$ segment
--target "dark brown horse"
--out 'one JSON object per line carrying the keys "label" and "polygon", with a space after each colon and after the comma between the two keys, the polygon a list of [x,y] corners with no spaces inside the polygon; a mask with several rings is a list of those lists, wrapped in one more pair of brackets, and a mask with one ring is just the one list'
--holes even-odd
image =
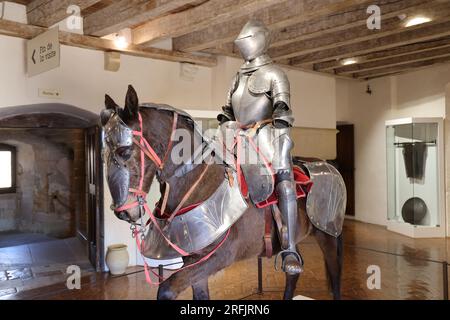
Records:
{"label": "dark brown horse", "polygon": [[[261,255],[264,251],[264,230],[265,225],[264,212],[251,206],[231,228],[228,238],[224,243],[207,261],[174,274],[160,285],[158,293],[158,299],[174,299],[183,291],[191,286],[193,290],[193,299],[209,299],[208,278],[237,261]],[[144,125],[144,135],[157,154],[162,157],[167,151],[172,130],[172,112],[151,108],[140,108],[137,95],[133,88],[129,87],[126,99],[126,104],[124,109],[119,108],[110,97],[106,96],[106,113],[114,112],[119,113],[121,118],[126,125],[134,130],[139,130],[138,114],[141,114]],[[335,238],[315,228],[310,222],[305,210],[305,198],[299,200],[298,228],[297,243],[299,243],[312,233],[316,238],[325,258],[325,264],[330,286],[335,299],[340,299],[340,279],[342,267],[342,236]],[[166,182],[170,184],[170,191],[167,203],[167,212],[173,211],[205,168],[206,164],[202,164],[180,178],[173,177],[174,172],[181,165],[172,163],[171,157],[168,157],[164,167],[159,173],[153,161],[146,159],[143,191],[148,192],[153,181],[156,176],[161,186],[161,191],[164,195],[164,186]],[[216,163],[208,166],[205,176],[201,180],[200,187],[196,188],[185,204],[186,206],[203,201],[209,197],[223,181],[225,173],[225,167]],[[116,156],[122,160],[130,174],[130,187],[139,184],[140,166],[140,149],[134,145],[114,150]],[[283,299],[292,299],[299,276],[286,275],[286,285]],[[200,252],[183,258],[185,265],[194,263],[210,252],[222,238]],[[120,218],[132,222],[138,221],[140,217],[140,212],[136,207],[121,213]],[[192,122],[184,117],[180,117],[176,128],[189,130],[195,136]],[[273,231],[273,243],[274,253],[279,252],[281,246],[275,231]],[[108,183],[111,190],[123,187],[115,184],[114,179],[109,179]],[[108,121],[104,111],[102,115],[103,125]]]}

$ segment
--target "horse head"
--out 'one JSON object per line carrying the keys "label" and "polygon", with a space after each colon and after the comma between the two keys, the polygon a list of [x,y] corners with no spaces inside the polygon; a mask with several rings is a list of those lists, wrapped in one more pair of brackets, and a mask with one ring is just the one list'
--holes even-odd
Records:
{"label": "horse head", "polygon": [[147,123],[152,122],[140,110],[137,93],[132,86],[129,85],[124,108],[119,107],[109,95],[105,96],[105,108],[101,113],[101,120],[105,135],[105,140],[104,159],[107,170],[107,181],[111,194],[113,203],[111,207],[117,217],[132,224],[140,218],[143,213],[142,204],[150,188],[154,176],[157,170],[157,164],[151,161],[146,160],[142,155],[142,150],[136,142],[142,140],[147,133],[144,133],[142,126],[143,120]]}

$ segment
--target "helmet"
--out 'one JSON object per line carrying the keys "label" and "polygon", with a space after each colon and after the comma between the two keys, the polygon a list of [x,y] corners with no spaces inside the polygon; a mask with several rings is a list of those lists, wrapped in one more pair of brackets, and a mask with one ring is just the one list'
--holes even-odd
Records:
{"label": "helmet", "polygon": [[251,61],[267,52],[270,42],[270,33],[266,26],[260,21],[256,20],[250,20],[243,28],[241,32],[235,41],[236,45],[239,49],[243,58],[247,61]]}

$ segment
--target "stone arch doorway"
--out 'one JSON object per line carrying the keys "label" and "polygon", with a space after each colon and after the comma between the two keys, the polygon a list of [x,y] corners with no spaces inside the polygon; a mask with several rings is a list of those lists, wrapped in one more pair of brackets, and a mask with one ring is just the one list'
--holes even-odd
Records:
{"label": "stone arch doorway", "polygon": [[[54,261],[61,265],[78,261],[89,261],[96,270],[104,270],[103,229],[103,183],[101,155],[101,128],[96,114],[70,105],[51,103],[0,108],[0,144],[11,146],[16,152],[14,177],[16,182],[13,192],[0,194],[0,234],[7,235],[0,238],[0,253],[9,246],[31,251],[31,257],[15,261],[10,256],[3,260],[9,263],[20,265],[35,265],[36,261],[52,263],[51,251],[54,247]],[[47,241],[50,249],[39,249],[38,242],[42,247]],[[68,252],[72,254],[65,262],[63,258]],[[61,247],[62,241],[67,248]],[[0,268],[0,279],[3,272]],[[37,252],[32,251],[36,246]]]}

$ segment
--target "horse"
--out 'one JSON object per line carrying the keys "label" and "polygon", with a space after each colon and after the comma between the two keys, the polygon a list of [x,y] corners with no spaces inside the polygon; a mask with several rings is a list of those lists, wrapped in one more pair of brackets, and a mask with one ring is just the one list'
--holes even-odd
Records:
{"label": "horse", "polygon": [[[166,194],[167,184],[171,187],[165,200],[166,212],[174,212],[188,192],[190,193],[184,204],[188,206],[208,199],[223,181],[227,169],[224,165],[202,163],[180,177],[175,177],[174,172],[182,166],[165,155],[176,146],[177,142],[171,143],[172,127],[186,130],[195,136],[193,122],[186,117],[179,117],[175,125],[173,121],[173,113],[166,108],[146,108],[140,105],[136,91],[129,85],[124,108],[119,107],[107,94],[105,100],[105,108],[102,112],[102,126],[106,125],[112,114],[118,114],[125,125],[135,132],[142,129],[142,135],[151,146],[157,157],[164,160],[164,166],[159,166],[148,158],[142,163],[142,151],[138,144],[121,146],[114,150],[109,150],[117,160],[121,162],[126,173],[126,181],[114,177],[113,164],[107,164],[108,184],[114,204],[118,203],[118,194],[127,192],[128,202],[135,197],[124,184],[131,187],[140,184],[144,194],[148,193],[155,176],[160,184],[161,194]],[[265,216],[263,210],[250,205],[241,217],[229,228],[226,240],[224,235],[202,250],[183,257],[184,265],[194,265],[174,274],[159,284],[157,300],[173,300],[187,288],[192,287],[194,300],[206,300],[210,298],[208,284],[209,277],[238,261],[263,255],[265,251]],[[306,199],[301,197],[298,201],[298,224],[296,240],[298,244],[310,235],[314,235],[323,254],[328,281],[334,299],[341,299],[341,273],[343,261],[343,244],[342,235],[335,237],[317,228],[309,219],[306,212]],[[139,207],[130,206],[126,210],[115,212],[119,219],[132,223],[138,222],[143,217]],[[289,300],[293,298],[299,276],[286,274],[284,299]],[[276,230],[272,229],[271,240],[274,254],[280,252],[282,246]],[[214,249],[217,249],[207,260],[203,261],[204,257]],[[192,186],[200,180],[199,186],[193,189]]]}

